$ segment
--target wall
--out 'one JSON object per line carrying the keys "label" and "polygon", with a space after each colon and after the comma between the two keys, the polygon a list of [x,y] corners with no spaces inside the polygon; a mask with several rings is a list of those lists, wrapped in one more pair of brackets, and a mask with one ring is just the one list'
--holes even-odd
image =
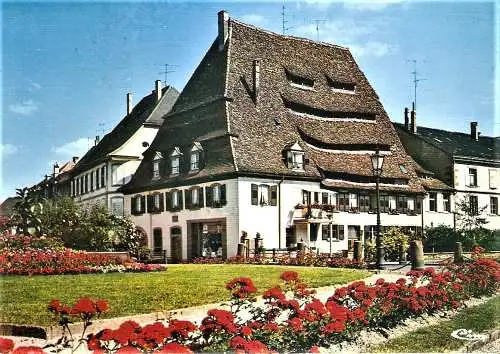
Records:
{"label": "wall", "polygon": [[[153,243],[153,228],[162,228],[163,244],[163,249],[167,249],[167,257],[171,257],[170,232],[170,228],[176,226],[182,228],[182,258],[187,259],[187,229],[188,221],[196,220],[200,222],[211,219],[221,219],[225,218],[226,222],[227,252],[229,256],[234,256],[237,251],[237,245],[239,241],[238,220],[238,202],[237,198],[238,194],[238,184],[236,179],[217,181],[217,183],[226,184],[226,198],[227,204],[220,208],[214,208],[204,207],[197,210],[191,210],[185,209],[175,212],[165,211],[157,214],[147,213],[140,215],[131,215],[131,199],[139,194],[125,195],[125,215],[130,215],[133,222],[147,233],[149,246],[152,247]],[[209,186],[216,182],[198,184],[197,186],[204,187]],[[158,192],[165,193],[171,189],[160,189],[153,192]],[[172,216],[177,216],[179,221],[175,222],[172,221]],[[179,187],[174,189],[183,190],[188,188]],[[147,192],[140,195],[154,194],[152,192]],[[206,195],[203,200],[206,202]]]}
{"label": "wall", "polygon": [[[133,156],[138,157],[142,159],[142,154],[152,142],[158,131],[158,128],[147,127],[141,126],[132,136],[131,138],[117,149],[110,153],[111,156]],[[149,144],[146,146],[142,146],[143,142],[147,142]]]}
{"label": "wall", "polygon": [[[488,223],[483,226],[490,229],[500,229],[500,216],[491,214],[490,207],[490,197],[497,197],[500,204],[500,168],[476,165],[472,163],[468,164],[464,163],[455,163],[453,168],[454,172],[454,185],[457,191],[455,198],[456,203],[469,195],[474,195],[478,196],[478,204],[479,208],[486,206],[486,208],[482,215]],[[472,187],[468,186],[469,182],[469,168],[475,168],[477,171],[477,187]],[[497,174],[497,183],[496,188],[490,188],[489,170],[494,170]]]}

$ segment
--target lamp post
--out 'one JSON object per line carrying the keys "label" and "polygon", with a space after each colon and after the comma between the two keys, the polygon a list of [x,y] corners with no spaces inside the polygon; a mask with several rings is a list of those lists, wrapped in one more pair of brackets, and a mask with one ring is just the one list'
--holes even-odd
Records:
{"label": "lamp post", "polygon": [[383,268],[384,262],[384,252],[380,230],[381,223],[380,216],[380,202],[379,185],[384,159],[383,155],[381,155],[379,150],[377,147],[375,154],[371,156],[372,167],[373,169],[373,174],[376,178],[376,195],[377,215],[376,238],[376,268],[380,270]]}

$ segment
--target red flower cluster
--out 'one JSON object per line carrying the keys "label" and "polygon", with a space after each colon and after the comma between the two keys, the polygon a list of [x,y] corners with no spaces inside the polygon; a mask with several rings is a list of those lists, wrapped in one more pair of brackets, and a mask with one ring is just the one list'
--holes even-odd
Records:
{"label": "red flower cluster", "polygon": [[114,257],[102,254],[88,253],[81,251],[76,251],[69,249],[54,249],[50,248],[42,249],[27,248],[23,249],[13,249],[5,248],[0,250],[0,274],[34,275],[97,273],[119,271],[131,272],[163,270],[160,265],[145,265],[140,263],[124,262]]}
{"label": "red flower cluster", "polygon": [[16,354],[45,354],[45,353],[42,348],[41,348],[34,346],[21,346],[14,349],[14,343],[11,339],[5,338],[0,337],[0,354],[5,354],[9,353]]}
{"label": "red flower cluster", "polygon": [[14,346],[14,342],[10,339],[6,338],[1,338],[0,336],[0,352],[1,354],[8,353],[13,350]]}
{"label": "red flower cluster", "polygon": [[218,333],[222,331],[229,333],[237,333],[237,325],[234,323],[235,319],[234,314],[230,312],[225,310],[213,309],[208,311],[207,315],[202,321],[202,326],[201,324],[200,329],[205,336],[209,336],[214,333]]}
{"label": "red flower cluster", "polygon": [[239,336],[237,336],[232,338],[229,342],[229,347],[235,351],[235,353],[243,354],[246,353],[273,353],[266,345],[261,342],[257,340],[246,340]]}
{"label": "red flower cluster", "polygon": [[100,314],[109,310],[109,306],[107,300],[94,300],[89,297],[82,297],[71,307],[61,304],[59,300],[55,299],[51,300],[47,308],[51,312],[56,314],[60,314],[76,316],[87,317],[91,315]]}
{"label": "red flower cluster", "polygon": [[286,282],[291,282],[298,281],[299,279],[298,273],[294,271],[286,271],[281,273],[280,278],[281,279]]}
{"label": "red flower cluster", "polygon": [[232,298],[243,299],[249,298],[253,298],[257,290],[253,283],[251,279],[243,277],[239,278],[235,278],[226,284],[226,289],[230,290],[231,296]]}

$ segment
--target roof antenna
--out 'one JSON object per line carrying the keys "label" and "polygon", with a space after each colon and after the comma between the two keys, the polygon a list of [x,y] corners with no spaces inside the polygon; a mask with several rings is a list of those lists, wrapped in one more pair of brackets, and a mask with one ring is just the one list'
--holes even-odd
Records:
{"label": "roof antenna", "polygon": [[319,41],[319,23],[324,22],[326,22],[326,20],[322,19],[314,19],[312,20],[316,22],[316,27],[317,41]]}
{"label": "roof antenna", "polygon": [[412,76],[413,74],[414,93],[414,109],[416,112],[417,102],[417,90],[418,82],[427,80],[424,78],[417,78],[418,74],[417,69],[417,60],[413,59],[409,60],[406,61],[408,62],[413,62],[414,66],[414,71],[411,72]]}
{"label": "roof antenna", "polygon": [[175,70],[169,70],[169,67],[178,67],[179,65],[165,63],[164,66],[165,68],[166,69],[158,74],[164,74],[164,85],[165,87],[168,86],[167,81],[169,72],[170,73],[175,72]]}
{"label": "roof antenna", "polygon": [[96,129],[96,134],[97,134],[101,133],[102,135],[103,136],[104,136],[105,130],[104,128],[106,124],[105,122],[102,122],[98,123],[98,129]]}

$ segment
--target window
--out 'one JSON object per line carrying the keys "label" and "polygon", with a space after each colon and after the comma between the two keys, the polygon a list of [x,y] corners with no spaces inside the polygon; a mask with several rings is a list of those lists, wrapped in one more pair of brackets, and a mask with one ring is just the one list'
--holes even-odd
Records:
{"label": "window", "polygon": [[498,197],[490,197],[490,214],[498,215]]}
{"label": "window", "polygon": [[311,202],[311,192],[310,192],[306,190],[302,190],[302,204],[307,205],[309,205]]}
{"label": "window", "polygon": [[314,192],[313,197],[314,195],[314,202],[315,204],[319,204],[319,192]]}
{"label": "window", "polygon": [[88,193],[88,175],[87,173],[84,177],[84,193]]}
{"label": "window", "polygon": [[114,164],[110,167],[112,167],[112,185],[122,185],[124,181],[124,179],[120,177],[120,173],[119,169],[121,165],[117,164]]}
{"label": "window", "polygon": [[204,194],[203,190],[205,190],[201,187],[193,187],[190,189],[185,191],[186,204],[186,208],[191,209],[195,209],[204,207]]}
{"label": "window", "polygon": [[477,169],[475,168],[469,168],[469,186],[472,187],[477,187]]}
{"label": "window", "polygon": [[180,173],[180,160],[179,156],[173,156],[171,159],[171,175],[176,175]]}
{"label": "window", "polygon": [[192,189],[191,192],[191,204],[195,206],[198,205],[199,201],[199,197],[198,199],[199,194],[198,189]]}
{"label": "window", "polygon": [[116,216],[122,216],[124,215],[123,206],[124,200],[123,202],[123,197],[112,197],[110,202],[111,206],[111,213]]}
{"label": "window", "polygon": [[355,91],[355,84],[351,83],[329,80],[330,87],[331,87],[333,91],[339,92],[350,93],[354,93]]}
{"label": "window", "polygon": [[99,189],[100,187],[100,169],[98,169],[95,171],[96,175],[96,189]]}
{"label": "window", "polygon": [[407,211],[415,211],[415,198],[413,197],[408,197],[407,200]]}
{"label": "window", "polygon": [[76,195],[75,190],[76,189],[75,186],[75,180],[72,180],[71,183],[72,192],[72,196],[75,196]]}
{"label": "window", "polygon": [[268,205],[269,203],[269,186],[264,184],[259,186],[260,193],[259,197],[259,201],[260,205]]}
{"label": "window", "polygon": [[369,195],[361,194],[363,195],[359,195],[359,210],[362,212],[366,212],[370,211],[370,197]]}
{"label": "window", "polygon": [[213,202],[218,203],[220,202],[220,185],[215,185],[212,190],[212,192]]}
{"label": "window", "polygon": [[80,193],[81,195],[84,194],[84,180],[83,176],[79,178],[80,182]]}
{"label": "window", "polygon": [[153,178],[159,178],[160,176],[160,161],[158,160],[154,160],[153,163]]}
{"label": "window", "polygon": [[277,185],[272,185],[272,186],[265,184],[256,185],[258,184],[251,184],[251,205],[259,205],[263,206],[267,205],[276,206],[277,204]]}
{"label": "window", "polygon": [[145,212],[145,196],[137,195],[138,196],[134,196],[131,201],[131,212],[133,215],[137,215],[142,214]]}
{"label": "window", "polygon": [[397,203],[397,207],[396,210],[400,213],[406,213],[408,210],[408,201],[407,196],[402,195],[398,195],[396,199]]}
{"label": "window", "polygon": [[160,207],[160,197],[161,195],[160,194],[156,194],[153,196],[154,206],[157,209],[161,208]]}
{"label": "window", "polygon": [[90,174],[90,191],[92,192],[94,189],[94,172],[93,170]]}
{"label": "window", "polygon": [[396,210],[396,197],[391,195],[390,197],[389,195],[389,210],[392,211]]}
{"label": "window", "polygon": [[289,70],[285,70],[286,76],[290,83],[290,85],[296,87],[309,90],[312,90],[314,85],[314,80],[304,77],[298,75],[290,72]]}
{"label": "window", "polygon": [[489,188],[492,189],[497,189],[498,187],[498,171],[494,169],[489,169]]}
{"label": "window", "polygon": [[172,190],[170,191],[165,193],[166,199],[166,210],[172,211],[176,211],[184,209],[183,208],[183,196],[182,191],[176,190]]}
{"label": "window", "polygon": [[379,199],[380,205],[380,212],[383,213],[388,213],[390,209],[389,198],[389,196],[387,195],[380,195],[380,201]]}
{"label": "window", "polygon": [[286,149],[286,153],[287,167],[294,170],[303,170],[304,168],[304,163],[305,159],[304,156],[305,154],[298,142],[295,142],[294,144],[290,146]]}
{"label": "window", "polygon": [[195,171],[199,170],[199,159],[200,153],[197,151],[193,151],[195,152],[191,152],[190,161],[190,169],[191,171]]}
{"label": "window", "polygon": [[221,207],[226,204],[226,187],[224,183],[224,185],[218,184],[214,184],[214,185],[206,187],[205,186],[206,202],[206,206],[209,207]]}
{"label": "window", "polygon": [[437,194],[434,192],[430,192],[429,195],[429,211],[437,211]]}
{"label": "window", "polygon": [[106,166],[103,166],[101,169],[101,187],[105,187],[107,183],[106,182]]}
{"label": "window", "polygon": [[338,210],[343,211],[348,211],[350,210],[349,203],[349,193],[341,192],[339,193],[337,193],[337,202]]}
{"label": "window", "polygon": [[443,196],[443,211],[450,212],[451,210],[451,197],[449,193],[444,193]]}
{"label": "window", "polygon": [[357,194],[353,193],[350,193],[349,198],[349,205],[351,209],[356,209],[358,206],[358,198]]}
{"label": "window", "polygon": [[478,215],[478,209],[479,211],[478,204],[478,196],[475,196],[471,195],[470,197],[469,195],[469,206],[473,215]]}
{"label": "window", "polygon": [[344,238],[344,227],[343,225],[329,224],[323,224],[322,227],[322,240],[325,241],[330,241],[330,233],[332,236],[332,241],[336,241],[343,240]]}
{"label": "window", "polygon": [[172,207],[174,208],[178,208],[179,206],[179,191],[175,190],[177,191],[173,191],[171,195],[172,195]]}

